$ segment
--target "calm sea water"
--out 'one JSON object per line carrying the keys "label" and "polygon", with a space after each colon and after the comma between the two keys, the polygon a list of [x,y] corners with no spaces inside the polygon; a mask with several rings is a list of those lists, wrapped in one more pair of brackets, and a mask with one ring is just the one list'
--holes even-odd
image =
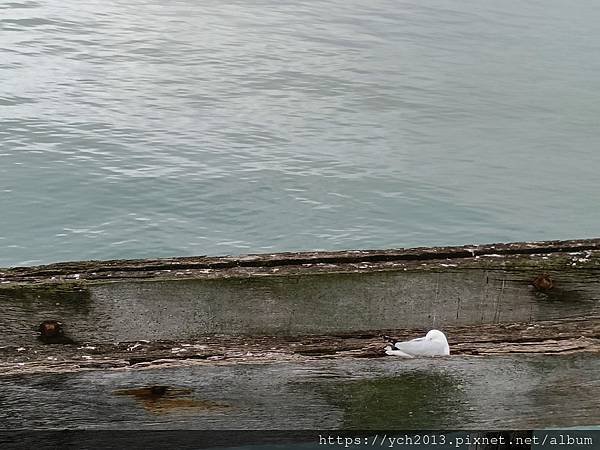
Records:
{"label": "calm sea water", "polygon": [[598,236],[600,176],[600,5],[597,1],[387,0],[356,1],[208,0],[17,1],[0,3],[0,266],[33,264],[64,260],[262,252],[316,249],[377,248]]}

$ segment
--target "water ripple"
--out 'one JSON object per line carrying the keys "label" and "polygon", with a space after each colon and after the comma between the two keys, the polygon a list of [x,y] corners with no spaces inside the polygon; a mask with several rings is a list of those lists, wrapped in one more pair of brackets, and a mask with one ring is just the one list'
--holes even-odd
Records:
{"label": "water ripple", "polygon": [[0,196],[2,248],[0,266],[76,259],[236,253],[312,249],[368,248],[596,236],[600,214],[594,204],[600,155],[595,148],[600,135],[598,35],[599,5],[587,0],[575,9],[557,1],[525,3],[513,1],[501,6],[491,0],[456,2],[374,1],[294,2],[252,1],[160,2],[153,0],[98,2],[13,2],[0,4]]}

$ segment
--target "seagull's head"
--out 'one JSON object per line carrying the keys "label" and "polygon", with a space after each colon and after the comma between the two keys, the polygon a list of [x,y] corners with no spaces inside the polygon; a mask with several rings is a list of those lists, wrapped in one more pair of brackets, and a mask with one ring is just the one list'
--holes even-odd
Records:
{"label": "seagull's head", "polygon": [[444,333],[438,330],[430,330],[426,335],[426,340],[436,341],[446,343],[448,342]]}

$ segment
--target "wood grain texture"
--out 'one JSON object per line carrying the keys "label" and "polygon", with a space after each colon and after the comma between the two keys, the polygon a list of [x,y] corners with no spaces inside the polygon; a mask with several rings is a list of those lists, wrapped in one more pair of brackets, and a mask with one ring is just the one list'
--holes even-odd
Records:
{"label": "wood grain texture", "polygon": [[[277,335],[282,336],[369,332],[384,329],[445,328],[457,326],[537,321],[597,316],[600,311],[600,252],[597,240],[523,244],[499,244],[491,246],[356,252],[262,255],[234,258],[188,258],[165,260],[71,263],[31,268],[6,270],[0,273],[0,326],[4,331],[0,336],[0,345],[33,345],[37,340],[38,325],[45,320],[62,321],[67,336],[77,342],[106,342],[189,339],[214,334]],[[552,282],[537,283],[542,274]]]}

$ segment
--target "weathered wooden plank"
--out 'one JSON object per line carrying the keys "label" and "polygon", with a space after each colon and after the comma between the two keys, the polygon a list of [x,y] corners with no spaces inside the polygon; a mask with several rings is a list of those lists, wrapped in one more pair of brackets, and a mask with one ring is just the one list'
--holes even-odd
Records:
{"label": "weathered wooden plank", "polygon": [[[185,269],[174,273],[165,267],[174,267],[190,259],[160,260],[160,270],[155,261],[62,264],[28,269],[3,270],[0,288],[0,326],[5,332],[0,335],[0,345],[30,345],[36,342],[39,324],[46,319],[63,321],[66,334],[77,342],[99,342],[188,339],[213,333],[286,335],[349,333],[388,329],[424,328],[509,322],[525,322],[597,315],[600,309],[600,253],[595,240],[529,244],[509,244],[463,248],[426,249],[374,252],[343,252],[335,256],[340,263],[332,263],[333,254],[269,255],[240,258],[210,258],[210,265],[221,261],[226,267],[219,269]],[[101,279],[96,278],[101,268],[104,272]],[[438,260],[439,255],[455,257]],[[114,281],[105,281],[110,274]],[[234,261],[235,267],[226,266]],[[294,265],[309,260],[313,262]]]}
{"label": "weathered wooden plank", "polygon": [[[453,264],[465,267],[473,266],[479,268],[490,266],[485,258],[506,257],[502,265],[534,265],[539,269],[552,268],[564,262],[564,257],[572,254],[578,257],[566,262],[577,262],[582,266],[598,268],[597,258],[589,259],[594,252],[600,251],[600,239],[505,243],[451,247],[424,247],[408,249],[373,250],[355,250],[332,252],[289,252],[270,254],[254,254],[235,257],[187,257],[137,260],[84,261],[59,263],[41,266],[5,268],[0,270],[0,283],[13,282],[41,283],[84,280],[147,279],[161,279],[202,278],[297,273],[302,274],[345,271],[356,272],[387,269],[396,270],[403,267],[422,268],[427,270],[445,267],[444,260],[452,260]],[[510,256],[517,256],[520,260],[512,262]],[[548,262],[548,255],[559,255]],[[491,267],[499,267],[492,258]],[[521,259],[528,254],[531,258]]]}
{"label": "weathered wooden plank", "polygon": [[[189,340],[84,343],[67,345],[43,345],[39,343],[26,346],[10,346],[0,347],[0,377],[29,374],[55,372],[71,372],[120,368],[136,368],[217,363],[221,362],[262,363],[272,361],[297,361],[325,358],[334,360],[348,358],[374,358],[385,357],[384,348],[387,343],[383,338],[384,333],[400,339],[410,339],[424,334],[425,329],[409,330],[382,330],[376,333],[317,336],[256,336],[212,335]],[[528,323],[508,323],[473,326],[452,326],[445,329],[451,348],[451,355],[548,354],[600,353],[600,317],[591,317],[584,319],[566,319]]]}

